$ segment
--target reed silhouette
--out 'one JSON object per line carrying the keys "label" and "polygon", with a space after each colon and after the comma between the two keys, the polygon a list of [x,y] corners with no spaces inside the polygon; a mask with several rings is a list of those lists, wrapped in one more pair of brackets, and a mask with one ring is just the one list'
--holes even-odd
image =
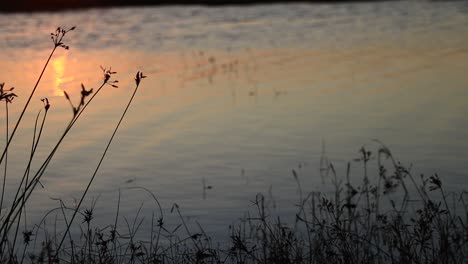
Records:
{"label": "reed silhouette", "polygon": [[[8,153],[14,150],[11,144],[50,60],[58,48],[69,49],[63,40],[75,27],[66,30],[59,27],[51,35],[53,48],[23,109],[10,133],[8,110],[16,97],[13,89],[0,82],[0,101],[5,101],[5,144],[0,161],[0,165],[4,166],[0,211],[0,263],[422,263],[465,263],[468,256],[468,205],[466,199],[467,192],[447,193],[438,174],[414,177],[410,167],[405,166],[394,157],[389,148],[380,142],[377,150],[373,151],[365,147],[359,149],[357,158],[348,163],[345,175],[339,176],[326,154],[324,144],[318,173],[323,183],[332,186],[332,191],[321,192],[304,189],[301,183],[303,163],[290,170],[291,174],[287,176],[297,185],[298,197],[292,222],[274,213],[277,207],[272,185],[264,196],[261,192],[255,196],[245,216],[233,223],[226,231],[229,238],[225,243],[214,241],[201,225],[188,222],[180,205],[174,203],[170,212],[177,217],[169,224],[162,206],[154,193],[143,187],[130,187],[119,191],[115,214],[106,226],[96,225],[95,218],[100,212],[96,210],[97,198],[87,206],[84,201],[95,179],[121,124],[139,89],[141,82],[146,76],[138,70],[135,76],[135,86],[112,132],[102,153],[97,157],[98,163],[84,188],[76,205],[70,206],[60,199],[56,199],[60,206],[50,209],[36,225],[21,230],[21,222],[28,210],[28,201],[44,176],[49,164],[69,133],[93,100],[105,86],[118,88],[118,81],[114,79],[116,72],[109,68],[101,67],[102,81],[97,89],[89,89],[82,83],[79,100],[74,100],[67,92],[63,93],[71,108],[71,116],[65,129],[45,159],[39,163],[37,171],[32,173],[31,168],[51,107],[48,98],[40,98],[44,107],[38,113],[35,120],[29,157],[20,181],[15,190],[7,190],[4,185],[12,175],[8,175]],[[135,191],[146,194],[152,202],[153,211],[150,220],[142,216],[142,206],[138,207],[132,219],[120,212],[122,193],[128,194]],[[65,224],[64,229],[55,224],[52,230],[48,231],[47,218],[52,215],[60,216]],[[351,164],[357,164],[362,175],[357,185],[351,179]],[[202,178],[203,196],[213,188]],[[11,202],[7,204],[4,197],[12,197]],[[242,168],[240,176],[245,177],[246,172]],[[78,230],[79,234],[72,234],[71,229]]]}
{"label": "reed silhouette", "polygon": [[[44,160],[35,174],[31,174],[31,164],[34,158],[46,122],[47,114],[51,106],[47,98],[39,99],[45,104],[41,122],[38,126],[41,110],[37,116],[34,126],[33,139],[29,159],[21,180],[13,194],[6,194],[5,185],[8,179],[8,153],[15,135],[32,100],[44,73],[51,59],[58,48],[68,50],[69,46],[65,44],[65,36],[77,27],[66,29],[59,27],[50,34],[53,45],[52,49],[14,127],[10,135],[9,128],[8,105],[12,103],[17,94],[12,93],[13,88],[5,89],[3,82],[0,87],[0,100],[5,101],[6,107],[6,142],[0,160],[0,164],[5,166],[4,172],[0,205],[0,262],[7,263],[23,262],[26,255],[26,251],[33,235],[33,230],[23,230],[24,250],[20,259],[16,253],[16,246],[23,213],[25,214],[28,201],[42,178],[47,168],[63,141],[79,119],[88,106],[105,85],[117,88],[117,80],[111,80],[112,75],[116,73],[110,69],[102,68],[103,74],[102,84],[95,92],[91,89],[87,90],[82,83],[79,104],[75,106],[67,92],[63,93],[70,104],[73,114],[68,124],[51,151]],[[95,170],[84,192],[79,203],[73,210],[73,215],[68,222],[66,230],[60,243],[53,248],[57,254],[52,254],[51,243],[46,243],[43,249],[48,249],[49,262],[56,262],[61,245],[68,234],[69,228],[73,223],[76,215],[80,210],[81,204],[93,181],[121,123],[122,122],[143,78],[147,78],[141,72],[137,72],[135,79],[135,89],[128,102],[121,117],[114,130]],[[3,208],[5,197],[8,195],[14,197],[9,207]],[[92,220],[92,210],[86,209],[84,214],[88,223]]]}

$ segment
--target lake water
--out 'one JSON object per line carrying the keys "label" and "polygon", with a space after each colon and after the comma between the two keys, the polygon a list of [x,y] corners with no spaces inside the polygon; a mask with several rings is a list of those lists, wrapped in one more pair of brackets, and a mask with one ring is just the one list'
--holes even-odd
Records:
{"label": "lake water", "polygon": [[[70,206],[79,198],[91,175],[131,92],[135,73],[142,70],[147,76],[108,153],[86,200],[86,208],[96,199],[96,221],[107,225],[115,214],[119,189],[122,193],[120,213],[132,219],[143,203],[141,216],[150,221],[152,211],[158,213],[147,192],[129,187],[146,187],[159,199],[169,223],[178,216],[169,213],[173,204],[178,203],[191,226],[199,222],[209,234],[221,238],[227,235],[228,226],[244,215],[258,192],[275,201],[277,214],[286,215],[295,211],[298,197],[297,185],[290,171],[297,170],[304,192],[330,189],[329,179],[322,180],[319,173],[319,163],[323,148],[343,178],[347,162],[357,157],[359,148],[363,146],[375,151],[379,145],[373,139],[383,141],[404,164],[411,165],[414,175],[438,173],[449,190],[458,192],[468,187],[468,1],[397,1],[393,2],[338,4],[283,4],[237,7],[152,7],[97,9],[68,12],[0,15],[0,82],[5,82],[7,87],[15,86],[18,97],[10,107],[11,120],[16,120],[52,47],[49,35],[57,26],[78,27],[65,37],[70,50],[57,49],[10,150],[7,195],[14,191],[29,152],[35,115],[43,107],[40,98],[48,97],[52,105],[33,167],[34,172],[50,150],[73,113],[63,94],[65,89],[77,104],[81,82],[88,88],[98,86],[103,76],[99,66],[109,67],[118,72],[119,88],[106,87],[65,140],[42,180],[44,187],[37,190],[28,206],[28,220],[32,226],[57,204],[60,197]],[[360,164],[351,163],[352,176],[360,181],[362,173]],[[0,113],[1,147],[5,144],[4,133],[5,117],[2,109]],[[203,190],[203,184],[213,188]]]}

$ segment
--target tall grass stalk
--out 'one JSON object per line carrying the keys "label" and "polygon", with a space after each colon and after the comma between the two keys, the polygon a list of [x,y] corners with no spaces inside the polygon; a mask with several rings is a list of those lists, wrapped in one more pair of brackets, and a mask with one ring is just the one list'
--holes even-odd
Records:
{"label": "tall grass stalk", "polygon": [[54,44],[54,46],[49,55],[33,88],[30,94],[24,107],[23,108],[10,136],[9,140],[8,140],[0,158],[0,164],[2,163],[7,152],[11,142],[19,126],[26,111],[35,92],[51,59],[53,56],[57,48],[60,47],[64,48],[68,50],[70,48],[62,42],[66,34],[67,33],[75,29],[75,27],[69,28],[71,29],[66,30],[62,28],[58,27],[55,32],[56,33],[51,33],[51,38]]}
{"label": "tall grass stalk", "polygon": [[[7,168],[7,154],[11,143],[27,109],[34,94],[40,82],[47,67],[57,48],[60,47],[67,49],[69,49],[69,47],[63,43],[63,39],[68,32],[74,30],[75,26],[67,30],[60,28],[56,29],[55,33],[51,33],[51,37],[53,44],[53,48],[47,59],[45,64],[42,69],[40,74],[27,100],[13,129],[7,140],[0,159],[0,165],[5,159],[5,168]],[[2,226],[0,229],[0,236],[3,238],[0,242],[0,254],[4,252],[5,240],[7,236],[8,232],[4,232],[6,231],[5,227],[13,225],[13,221],[11,221],[11,217],[13,210],[10,209],[10,211],[7,216],[3,218]],[[4,177],[3,181],[2,190],[1,204],[3,208],[3,203],[5,192],[4,186],[7,180],[7,169],[5,169]],[[2,85],[2,99],[6,98],[5,99],[6,103],[11,102],[11,97],[17,95],[13,94],[10,94],[10,98],[7,98],[8,94],[5,94],[3,90],[3,83]],[[17,189],[17,194],[22,188],[22,184],[20,184]],[[13,203],[18,202],[16,194]],[[25,181],[23,176],[23,178],[21,182]],[[9,111],[6,111],[7,116]],[[9,134],[7,131],[7,136]],[[8,130],[8,123],[7,128]]]}
{"label": "tall grass stalk", "polygon": [[[47,99],[43,99],[45,111],[39,111],[35,120],[30,151],[25,170],[20,174],[18,187],[8,196],[5,192],[8,173],[8,162],[12,139],[20,125],[21,121],[52,56],[58,47],[69,49],[62,41],[66,33],[71,30],[58,29],[51,35],[54,47],[11,133],[9,126],[9,105],[16,96],[11,89],[4,89],[4,84],[0,82],[0,101],[5,101],[6,128],[5,145],[0,162],[3,174],[2,194],[0,204],[0,263],[153,263],[274,263],[282,264],[293,263],[307,264],[318,263],[412,263],[416,264],[437,263],[465,263],[468,256],[468,205],[465,191],[458,194],[456,199],[444,189],[442,178],[437,174],[415,178],[411,168],[401,164],[384,144],[379,141],[375,165],[373,152],[363,147],[358,150],[358,158],[354,160],[360,169],[358,173],[352,171],[352,162],[347,163],[345,174],[343,178],[325,155],[324,144],[320,161],[319,176],[331,186],[328,191],[310,190],[301,184],[302,174],[292,169],[294,183],[297,187],[298,202],[290,205],[296,210],[292,221],[285,220],[282,212],[261,193],[256,194],[251,206],[244,216],[229,227],[227,241],[213,245],[212,238],[197,221],[195,227],[184,215],[178,204],[173,204],[171,211],[175,216],[171,223],[165,223],[163,207],[152,191],[142,187],[120,189],[113,223],[104,227],[94,224],[95,210],[98,199],[93,199],[90,206],[85,207],[84,202],[118,131],[134,99],[144,75],[140,72],[136,73],[134,89],[76,206],[69,207],[60,199],[56,199],[60,204],[46,213],[39,223],[28,229],[26,218],[31,196],[41,182],[47,168],[67,136],[88,106],[106,85],[117,87],[117,81],[110,79],[116,73],[103,67],[103,81],[95,91],[82,85],[79,104],[73,102],[67,92],[63,93],[71,106],[72,117],[44,160],[37,163],[38,168],[35,174],[31,172],[46,123],[50,105]],[[155,203],[150,207],[159,212],[152,212],[150,222],[145,219],[142,202],[132,219],[121,213],[121,194],[123,190],[130,191],[137,190],[146,192]],[[5,197],[12,197],[11,206],[3,209]],[[47,220],[55,215],[51,230]],[[70,230],[76,227],[80,233],[74,236]],[[21,225],[24,221],[25,225],[21,244]],[[64,226],[59,226],[59,220],[64,220]],[[83,217],[81,224],[77,221],[77,217]],[[273,198],[270,188],[268,197]],[[377,171],[373,178],[372,171]]]}
{"label": "tall grass stalk", "polygon": [[133,100],[138,90],[141,80],[146,77],[141,72],[137,72],[135,79],[136,86],[117,124],[113,131],[113,132],[101,157],[81,197],[75,210],[64,234],[59,244],[58,243],[57,251],[59,251],[65,239],[66,235],[67,235],[79,209],[94,180],[96,175],[99,170],[102,163],[113,140]]}
{"label": "tall grass stalk", "polygon": [[[0,200],[0,217],[2,211],[4,198],[5,188],[7,176],[8,166],[7,167],[8,161],[8,152],[6,149],[5,154],[5,161],[3,177],[2,190],[2,192]],[[6,99],[5,102],[5,120],[6,118],[5,127],[5,138],[6,138],[5,142],[8,142],[9,140],[9,118],[8,103],[9,103]],[[5,84],[2,84],[2,88],[3,90],[3,85]]]}
{"label": "tall grass stalk", "polygon": [[[12,103],[13,99],[18,96],[16,94],[12,92],[14,89],[14,87],[7,89],[3,88],[5,87],[5,83],[0,83],[0,101],[5,101],[5,135],[7,144],[10,140],[9,131],[9,109],[8,105]],[[2,186],[2,192],[0,200],[0,217],[2,211],[4,199],[4,195],[7,176],[8,168],[8,163],[6,160],[4,167],[3,181]],[[4,152],[5,158],[7,161],[8,158],[8,150],[6,146]],[[1,161],[0,164],[1,166]]]}
{"label": "tall grass stalk", "polygon": [[[65,129],[44,161],[40,164],[39,168],[34,175],[30,178],[31,165],[41,138],[42,133],[50,105],[47,98],[41,99],[44,103],[45,110],[41,124],[38,132],[38,120],[40,113],[36,116],[30,155],[22,177],[16,189],[12,203],[5,214],[2,210],[5,197],[5,189],[8,172],[8,152],[10,145],[42,78],[45,71],[50,61],[59,46],[60,47],[68,50],[70,48],[63,41],[66,34],[76,28],[74,27],[67,30],[59,27],[55,32],[51,33],[51,38],[54,45],[30,94],[24,107],[20,114],[11,134],[9,130],[9,118],[8,105],[17,94],[12,93],[13,88],[9,89],[4,89],[4,83],[1,84],[0,101],[5,101],[6,105],[6,141],[0,160],[0,164],[4,161],[4,168],[1,199],[0,204],[0,260],[5,258],[6,251],[13,258],[20,225],[23,213],[26,214],[26,205],[30,197],[40,182],[43,175],[62,142],[87,107],[106,84],[117,88],[116,81],[110,80],[114,72],[109,69],[102,68],[103,72],[103,82],[94,94],[93,89],[87,90],[82,83],[81,98],[79,103],[76,107],[72,102],[70,97],[64,90],[64,95],[72,107],[73,115]],[[134,97],[141,80],[146,77],[139,71],[135,80],[137,84],[133,94],[125,109],[124,113],[117,126],[101,159],[97,168],[92,177],[94,178],[111,143],[117,130],[121,123]],[[12,240],[10,241],[9,235],[11,228],[16,225]],[[82,199],[84,198],[93,180],[91,180],[86,190],[83,194]],[[70,221],[71,225],[75,216]],[[75,212],[79,210],[79,205]]]}
{"label": "tall grass stalk", "polygon": [[[42,177],[50,162],[66,136],[90,103],[106,84],[116,87],[117,81],[110,81],[111,75],[116,73],[108,69],[102,68],[104,77],[101,85],[86,103],[85,98],[91,95],[93,89],[89,90],[84,89],[86,88],[82,84],[82,89],[80,103],[77,107],[74,106],[68,94],[64,91],[66,98],[70,103],[73,111],[73,115],[69,122],[69,123],[54,147],[31,180],[27,185],[24,192],[18,197],[21,188],[18,188],[12,205],[9,213],[6,218],[6,219],[0,229],[3,233],[3,237],[6,238],[11,227],[12,226],[7,224],[12,221],[11,219],[15,220],[38,184],[39,184]],[[22,181],[26,178],[27,172],[25,172]]]}

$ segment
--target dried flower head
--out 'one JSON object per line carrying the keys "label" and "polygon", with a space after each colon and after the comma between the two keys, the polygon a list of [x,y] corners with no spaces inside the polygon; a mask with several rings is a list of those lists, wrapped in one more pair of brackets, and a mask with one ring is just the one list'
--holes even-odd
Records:
{"label": "dried flower head", "polygon": [[85,86],[82,83],[81,85],[81,89],[82,87],[81,94],[80,106],[83,106],[85,103],[85,98],[89,96],[93,92],[93,88],[89,89],[91,90],[86,90]]}
{"label": "dried flower head", "polygon": [[103,82],[115,88],[117,88],[119,87],[115,84],[118,83],[118,80],[109,81],[112,75],[118,73],[114,71],[113,72],[110,66],[109,69],[108,69],[102,66],[99,67],[102,69],[104,78],[103,77]]}
{"label": "dried flower head", "polygon": [[48,110],[50,107],[50,106],[48,98],[44,98],[40,100],[44,103],[44,107],[47,112]]}
{"label": "dried flower head", "polygon": [[61,47],[68,50],[69,48],[69,46],[64,44],[63,41],[63,39],[67,32],[74,30],[76,27],[74,26],[67,30],[66,30],[60,27],[59,27],[55,30],[56,31],[51,33],[50,32],[51,38],[55,46],[56,47]]}
{"label": "dried flower head", "polygon": [[24,232],[23,230],[23,241],[27,246],[32,240],[33,232],[29,230],[25,230]]}
{"label": "dried flower head", "polygon": [[81,84],[81,96],[79,105],[76,107],[75,107],[70,98],[70,97],[66,91],[63,91],[66,98],[69,102],[72,108],[74,116],[76,116],[85,104],[85,98],[92,94],[93,90],[93,88],[89,89],[91,90],[86,90],[84,84]]}
{"label": "dried flower head", "polygon": [[83,223],[90,223],[93,218],[93,210],[92,208],[90,209],[85,209],[83,214],[84,218]]}
{"label": "dried flower head", "polygon": [[429,178],[429,181],[431,185],[429,188],[430,191],[433,191],[441,188],[442,187],[442,183],[438,175],[439,174],[435,174]]}
{"label": "dried flower head", "polygon": [[11,92],[14,90],[14,87],[12,87],[9,89],[4,89],[4,83],[0,83],[0,101],[6,101],[7,103],[11,103],[14,98],[18,96],[14,93]]}
{"label": "dried flower head", "polygon": [[142,72],[138,71],[135,78],[136,85],[139,86],[141,79],[145,78],[148,76],[144,76]]}

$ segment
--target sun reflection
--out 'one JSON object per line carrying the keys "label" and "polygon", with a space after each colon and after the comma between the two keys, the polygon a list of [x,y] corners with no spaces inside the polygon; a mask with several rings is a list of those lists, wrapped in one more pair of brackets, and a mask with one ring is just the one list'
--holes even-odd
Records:
{"label": "sun reflection", "polygon": [[73,76],[65,77],[65,66],[66,58],[64,55],[53,60],[52,65],[54,69],[55,74],[55,78],[53,91],[53,95],[56,96],[62,96],[64,95],[63,90],[63,85],[61,84],[65,84],[71,81],[75,78],[71,77]]}

